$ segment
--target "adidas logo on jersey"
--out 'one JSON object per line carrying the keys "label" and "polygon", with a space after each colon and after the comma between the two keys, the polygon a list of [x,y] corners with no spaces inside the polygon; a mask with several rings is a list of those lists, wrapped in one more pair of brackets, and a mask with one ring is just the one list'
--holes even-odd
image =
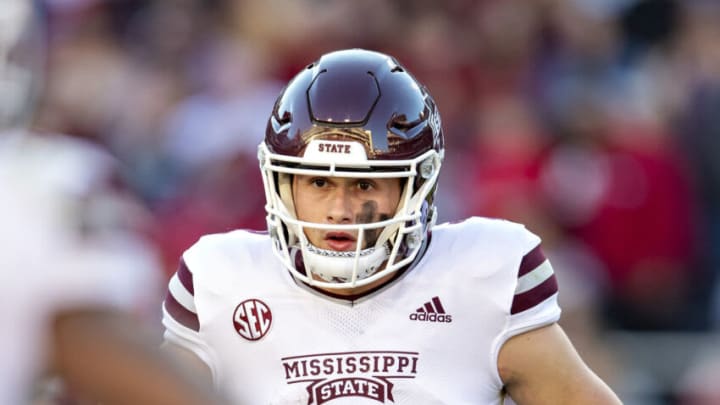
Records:
{"label": "adidas logo on jersey", "polygon": [[419,308],[413,313],[409,315],[409,319],[414,321],[435,322],[443,322],[447,323],[452,322],[452,315],[447,314],[443,306],[440,301],[439,297],[436,296]]}

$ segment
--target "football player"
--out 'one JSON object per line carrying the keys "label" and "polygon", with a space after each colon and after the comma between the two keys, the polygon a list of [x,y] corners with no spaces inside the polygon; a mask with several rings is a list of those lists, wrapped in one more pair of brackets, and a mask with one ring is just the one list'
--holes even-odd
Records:
{"label": "football player", "polygon": [[273,108],[258,155],[267,201],[267,233],[240,230],[204,236],[184,253],[179,269],[170,282],[164,306],[165,346],[191,359],[238,403],[305,404],[395,403],[400,404],[501,404],[508,395],[518,404],[618,404],[616,394],[585,365],[558,324],[557,285],[553,271],[540,246],[540,239],[521,225],[501,220],[470,218],[460,223],[436,225],[437,211],[434,201],[445,150],[439,109],[424,87],[390,55],[352,48],[326,54],[300,72],[282,92]]}
{"label": "football player", "polygon": [[33,2],[28,0],[1,0],[0,5],[0,189],[2,193],[0,200],[0,283],[3,289],[0,310],[0,403],[10,405],[30,403],[40,398],[37,388],[45,375],[62,376],[61,385],[79,399],[110,403],[191,404],[220,402],[217,395],[159,351],[151,333],[131,313],[156,291],[150,286],[159,284],[153,276],[153,257],[112,219],[127,201],[106,187],[112,171],[112,160],[97,149],[72,138],[31,133],[25,128],[37,82],[38,64],[43,54]]}

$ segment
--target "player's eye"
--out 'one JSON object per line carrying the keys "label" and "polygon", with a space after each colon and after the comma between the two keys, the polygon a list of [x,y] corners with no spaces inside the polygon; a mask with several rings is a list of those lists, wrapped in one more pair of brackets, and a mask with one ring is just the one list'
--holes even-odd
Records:
{"label": "player's eye", "polygon": [[373,183],[369,181],[365,180],[360,180],[359,182],[358,180],[357,186],[360,190],[365,191],[371,190],[373,187]]}
{"label": "player's eye", "polygon": [[314,186],[320,188],[321,188],[327,185],[327,180],[324,178],[314,178],[309,182]]}

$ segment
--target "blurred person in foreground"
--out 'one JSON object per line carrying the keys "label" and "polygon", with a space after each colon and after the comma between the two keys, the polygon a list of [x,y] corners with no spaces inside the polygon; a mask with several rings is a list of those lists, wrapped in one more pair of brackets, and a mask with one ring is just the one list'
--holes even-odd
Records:
{"label": "blurred person in foreground", "polygon": [[198,382],[190,372],[181,369],[172,359],[161,354],[150,332],[137,313],[154,292],[158,277],[152,273],[152,258],[130,232],[116,225],[115,219],[124,217],[132,204],[111,186],[113,160],[94,147],[69,137],[33,133],[25,128],[33,103],[43,52],[41,26],[35,3],[25,0],[1,0],[0,5],[0,187],[3,193],[0,203],[0,264],[0,283],[4,288],[0,316],[3,332],[0,336],[0,403],[14,405],[47,399],[44,381],[62,381],[57,396],[103,403],[192,404],[221,402],[210,388]]}
{"label": "blurred person in foreground", "polygon": [[267,234],[240,230],[206,236],[185,252],[178,270],[171,280],[164,305],[165,347],[192,362],[238,403],[305,404],[393,403],[402,404],[474,403],[483,404],[619,404],[616,394],[586,366],[557,322],[560,315],[554,271],[542,252],[539,238],[517,223],[473,217],[459,223],[435,225],[437,180],[445,150],[439,114],[431,95],[394,58],[377,52],[354,49],[327,53],[299,73],[281,93],[270,116],[264,141],[259,145],[259,159],[267,200]]}

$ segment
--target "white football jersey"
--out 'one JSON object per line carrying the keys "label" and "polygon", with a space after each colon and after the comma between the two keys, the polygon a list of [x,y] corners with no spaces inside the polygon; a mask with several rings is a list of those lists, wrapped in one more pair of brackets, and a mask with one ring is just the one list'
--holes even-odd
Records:
{"label": "white football jersey", "polygon": [[269,235],[242,231],[206,236],[184,253],[181,266],[170,282],[164,306],[165,340],[185,347],[197,354],[211,368],[217,385],[240,404],[327,404],[336,405],[364,403],[425,404],[502,404],[502,383],[497,368],[498,351],[509,337],[559,320],[560,310],[557,304],[557,286],[552,268],[541,252],[539,238],[517,223],[473,217],[461,223],[435,226],[429,247],[420,261],[385,287],[352,301],[332,297],[296,281],[274,256]]}
{"label": "white football jersey", "polygon": [[82,231],[81,210],[87,209],[87,194],[110,170],[108,157],[97,149],[79,141],[59,136],[26,136],[22,131],[0,134],[0,188],[3,194],[0,198],[0,283],[3,287],[0,314],[3,331],[0,335],[0,403],[11,405],[29,403],[34,380],[45,366],[47,332],[53,315],[67,309],[108,307],[135,308],[139,300],[149,299],[159,281],[159,269],[154,255],[144,250],[127,236],[106,232],[101,239],[85,238]]}

